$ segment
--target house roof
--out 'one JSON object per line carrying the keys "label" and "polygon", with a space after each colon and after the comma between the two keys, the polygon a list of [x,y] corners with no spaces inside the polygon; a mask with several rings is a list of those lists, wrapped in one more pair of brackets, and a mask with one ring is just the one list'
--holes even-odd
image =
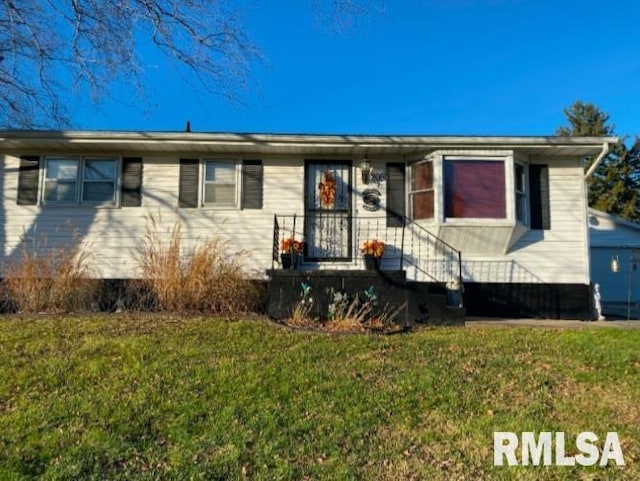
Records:
{"label": "house roof", "polygon": [[430,136],[408,135],[329,135],[295,134],[233,133],[82,131],[0,131],[0,145],[4,151],[30,149],[46,151],[76,151],[109,152],[117,151],[138,152],[177,152],[228,153],[241,151],[247,154],[268,154],[363,155],[423,155],[438,149],[467,149],[478,148],[496,150],[502,149],[509,150],[516,149],[524,154],[547,157],[558,155],[567,156],[592,156],[600,154],[604,144],[618,142],[617,137],[503,136]]}
{"label": "house roof", "polygon": [[640,248],[640,224],[594,209],[589,208],[588,213],[588,219],[590,246],[593,248],[614,248],[618,249],[629,248],[637,249]]}
{"label": "house roof", "polygon": [[595,216],[600,218],[605,219],[614,224],[622,226],[639,231],[640,233],[640,223],[635,222],[627,220],[623,218],[610,214],[589,207],[588,212],[589,216]]}

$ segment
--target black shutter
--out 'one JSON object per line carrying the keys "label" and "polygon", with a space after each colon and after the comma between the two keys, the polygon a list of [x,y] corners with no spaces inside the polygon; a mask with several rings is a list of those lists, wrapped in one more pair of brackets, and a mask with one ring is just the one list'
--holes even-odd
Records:
{"label": "black shutter", "polygon": [[263,166],[261,160],[244,160],[242,167],[242,209],[261,209],[263,206]]}
{"label": "black shutter", "polygon": [[122,159],[122,173],[121,190],[120,203],[122,207],[137,207],[141,206],[142,200],[142,179],[143,167],[142,158],[130,157],[126,157]]}
{"label": "black shutter", "polygon": [[179,190],[179,207],[184,208],[196,208],[198,201],[199,173],[199,159],[180,159]]}
{"label": "black shutter", "polygon": [[404,226],[406,189],[405,184],[405,163],[388,163],[386,167],[387,188],[386,192],[387,202],[387,227],[400,227]]}
{"label": "black shutter", "polygon": [[18,180],[17,203],[19,205],[37,205],[39,177],[39,168],[40,156],[34,156],[26,155],[20,157],[20,162]]}
{"label": "black shutter", "polygon": [[531,229],[540,230],[548,230],[551,228],[550,215],[550,200],[549,177],[549,170],[547,165],[529,165],[529,172],[530,202]]}

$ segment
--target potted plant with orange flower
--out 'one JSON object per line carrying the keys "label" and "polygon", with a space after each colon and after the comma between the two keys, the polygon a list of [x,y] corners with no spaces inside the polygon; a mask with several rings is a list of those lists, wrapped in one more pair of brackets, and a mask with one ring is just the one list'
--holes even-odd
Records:
{"label": "potted plant with orange flower", "polygon": [[380,265],[380,259],[384,253],[385,247],[384,242],[376,239],[367,240],[362,243],[361,249],[365,262],[365,266],[367,270],[379,270]]}
{"label": "potted plant with orange flower", "polygon": [[280,243],[281,259],[282,269],[293,269],[297,268],[300,255],[302,253],[304,246],[304,242],[296,240],[294,237],[283,238]]}

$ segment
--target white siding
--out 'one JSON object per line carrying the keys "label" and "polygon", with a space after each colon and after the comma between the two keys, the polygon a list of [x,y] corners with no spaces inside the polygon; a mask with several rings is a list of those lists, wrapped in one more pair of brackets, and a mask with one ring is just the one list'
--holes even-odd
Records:
{"label": "white siding", "polygon": [[583,170],[578,160],[551,159],[543,162],[549,166],[551,228],[545,231],[537,230],[528,231],[502,256],[471,256],[463,254],[463,275],[465,280],[478,282],[567,283],[587,284],[589,279],[588,275],[586,233],[586,202],[584,192]]}
{"label": "white siding", "polygon": [[273,214],[302,213],[303,168],[299,159],[264,158],[264,208],[260,210],[218,209],[205,208],[178,209],[178,196],[179,158],[194,155],[170,156],[144,156],[143,207],[112,208],[20,206],[16,204],[16,193],[19,157],[4,156],[2,187],[2,210],[0,218],[3,228],[0,234],[5,262],[19,255],[24,242],[46,244],[50,246],[78,243],[89,251],[92,276],[108,278],[135,277],[137,272],[134,253],[139,246],[152,217],[156,220],[159,232],[168,240],[175,223],[181,223],[185,248],[191,248],[197,242],[218,237],[229,241],[230,249],[242,256],[245,266],[261,277],[271,265]]}
{"label": "white siding", "polygon": [[[92,272],[95,277],[116,278],[137,276],[134,254],[152,217],[158,222],[160,232],[168,239],[176,222],[181,224],[186,248],[192,247],[196,242],[218,237],[229,240],[232,251],[241,253],[245,265],[260,278],[271,265],[273,222],[274,215],[304,214],[304,156],[249,156],[253,159],[262,157],[264,168],[264,206],[262,210],[216,209],[205,208],[178,209],[179,157],[197,157],[192,154],[157,154],[144,156],[143,207],[109,208],[20,206],[16,204],[19,158],[15,156],[0,157],[4,174],[0,186],[2,205],[0,213],[0,239],[4,261],[19,255],[23,242],[46,239],[49,245],[79,243],[91,253]],[[588,283],[586,232],[586,211],[582,168],[578,160],[549,159],[543,162],[549,165],[551,207],[551,231],[528,231],[510,247],[506,254],[477,255],[463,253],[463,275],[465,280],[479,282]],[[409,278],[419,280],[445,280],[458,268],[454,258],[442,264],[438,259],[437,249],[423,239],[424,233],[405,232],[404,259],[414,265],[406,270]],[[374,184],[381,192],[381,209],[369,215],[377,217],[384,227],[377,236],[386,242],[398,246],[401,229],[386,228],[385,211],[386,183]],[[357,250],[360,243],[354,225],[354,261],[340,264],[326,263],[306,267],[361,269],[363,264]],[[361,196],[362,188],[358,159],[354,157],[354,206],[358,215],[363,214]],[[376,170],[384,172],[385,163],[400,159],[373,159]],[[384,268],[396,268],[396,259],[387,259],[382,263]],[[441,200],[437,198],[436,208],[441,207]]]}

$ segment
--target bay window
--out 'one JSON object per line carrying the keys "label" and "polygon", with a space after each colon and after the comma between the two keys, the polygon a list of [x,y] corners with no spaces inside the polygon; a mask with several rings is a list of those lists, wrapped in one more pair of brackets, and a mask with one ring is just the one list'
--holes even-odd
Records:
{"label": "bay window", "polygon": [[505,165],[503,160],[450,158],[444,157],[444,196],[445,218],[479,218],[502,219],[506,218],[505,179]]}
{"label": "bay window", "polygon": [[433,162],[429,161],[424,161],[411,166],[410,180],[411,180],[409,196],[410,200],[410,205],[412,218],[416,220],[425,219],[432,219],[434,216],[434,195],[433,172]]}
{"label": "bay window", "polygon": [[516,220],[522,224],[526,224],[528,220],[527,217],[527,191],[526,187],[527,183],[526,178],[526,171],[524,166],[520,164],[515,164],[515,170],[514,168],[515,176],[514,182],[515,190],[516,214]]}

